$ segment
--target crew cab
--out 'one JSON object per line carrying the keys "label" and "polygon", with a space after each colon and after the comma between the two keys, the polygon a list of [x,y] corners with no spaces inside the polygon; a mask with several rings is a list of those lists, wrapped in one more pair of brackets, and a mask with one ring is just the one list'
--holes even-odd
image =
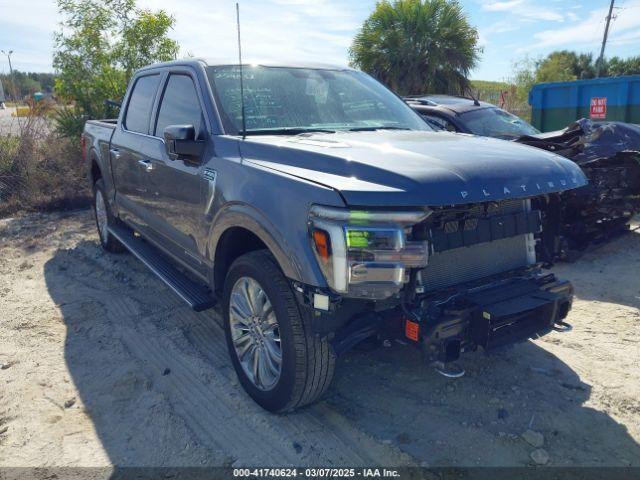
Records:
{"label": "crew cab", "polygon": [[220,302],[229,354],[242,386],[255,401],[268,410],[283,412],[314,402],[329,388],[337,357],[365,339],[400,339],[423,350],[426,361],[448,377],[464,373],[457,360],[463,351],[488,350],[568,327],[564,321],[572,304],[572,284],[542,269],[534,249],[540,233],[540,213],[531,207],[531,200],[585,185],[585,177],[574,163],[555,154],[512,143],[434,131],[402,100],[366,74],[348,68],[320,65],[215,63],[193,59],[149,66],[136,72],[129,85],[118,120],[87,121],[82,138],[100,242],[108,252],[131,251],[196,311],[207,310]]}

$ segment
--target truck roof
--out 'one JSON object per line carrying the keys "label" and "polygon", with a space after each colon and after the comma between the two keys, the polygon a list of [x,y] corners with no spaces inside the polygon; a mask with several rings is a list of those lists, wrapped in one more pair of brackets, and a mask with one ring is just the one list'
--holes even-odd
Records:
{"label": "truck roof", "polygon": [[[255,65],[273,67],[314,69],[325,70],[339,70],[343,71],[354,70],[349,67],[342,65],[338,65],[315,62],[285,61],[251,60],[243,60],[243,66],[250,66]],[[209,66],[229,66],[238,65],[238,61],[231,59],[216,59],[194,58],[189,58],[166,62],[157,63],[141,68],[140,71],[148,70],[166,67],[179,66],[196,66],[200,65]]]}
{"label": "truck roof", "polygon": [[455,113],[461,113],[482,108],[490,108],[496,106],[486,102],[480,101],[476,104],[473,98],[448,95],[436,94],[405,97],[403,98],[413,107],[438,107],[441,109],[445,109]]}

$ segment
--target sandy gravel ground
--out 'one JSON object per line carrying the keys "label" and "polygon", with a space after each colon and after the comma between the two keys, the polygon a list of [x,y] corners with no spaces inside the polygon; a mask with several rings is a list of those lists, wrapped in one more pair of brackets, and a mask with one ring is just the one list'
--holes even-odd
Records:
{"label": "sandy gravel ground", "polygon": [[[0,136],[11,135],[19,135],[27,122],[27,118],[23,117],[12,117],[16,110],[15,107],[8,107],[4,110],[0,109]],[[46,133],[53,128],[53,123],[45,118],[38,117],[41,121],[37,124],[39,133]]]}
{"label": "sandy gravel ground", "polygon": [[554,333],[497,355],[469,354],[462,363],[468,374],[460,380],[447,380],[422,364],[417,350],[399,345],[371,352],[352,352],[340,360],[336,380],[324,401],[294,414],[278,416],[263,412],[241,390],[229,361],[217,313],[194,313],[130,255],[109,255],[100,250],[89,211],[0,220],[0,466],[346,465],[517,466],[536,464],[583,466],[640,466],[640,233],[631,233],[586,256],[579,263],[557,267],[558,274],[575,282],[578,297],[569,319],[575,328],[571,333]]}
{"label": "sandy gravel ground", "polygon": [[6,135],[10,134],[15,135],[19,132],[19,128],[18,119],[12,117],[12,113],[16,112],[14,107],[8,107],[4,109],[5,110],[0,109],[0,135]]}

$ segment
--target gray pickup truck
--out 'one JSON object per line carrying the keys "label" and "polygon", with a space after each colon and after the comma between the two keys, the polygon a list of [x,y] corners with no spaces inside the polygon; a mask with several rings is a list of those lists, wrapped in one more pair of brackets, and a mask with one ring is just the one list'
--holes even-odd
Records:
{"label": "gray pickup truck", "polygon": [[337,357],[364,340],[374,343],[394,339],[421,348],[425,361],[447,377],[464,373],[456,361],[464,351],[496,348],[569,327],[564,321],[572,304],[572,286],[543,270],[534,253],[541,222],[539,212],[531,208],[531,200],[585,185],[585,178],[577,164],[551,153],[499,140],[434,131],[398,97],[366,74],[347,68],[312,65],[236,65],[187,60],[150,66],[135,73],[124,99],[118,120],[88,121],[81,141],[94,194],[97,229],[102,246],[109,252],[131,251],[196,311],[205,310],[220,302],[230,356],[242,386],[255,401],[270,411],[288,411],[314,401],[329,387]]}

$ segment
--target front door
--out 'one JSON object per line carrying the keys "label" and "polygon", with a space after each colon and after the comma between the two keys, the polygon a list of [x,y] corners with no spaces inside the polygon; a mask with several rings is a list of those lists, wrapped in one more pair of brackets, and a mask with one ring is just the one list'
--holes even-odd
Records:
{"label": "front door", "polygon": [[[201,234],[200,230],[204,211],[203,189],[206,181],[201,174],[202,167],[200,159],[171,159],[168,155],[161,139],[162,148],[158,148],[153,152],[151,177],[152,181],[145,195],[145,204],[152,213],[154,226],[162,239],[164,246],[185,263],[197,270],[202,270],[204,266],[203,260],[198,252],[197,239]],[[156,123],[152,129],[154,138],[162,139],[164,129],[171,125],[194,125],[197,139],[206,140],[208,136],[204,120],[202,105],[192,76],[187,72],[172,72],[167,78],[159,105]]]}

